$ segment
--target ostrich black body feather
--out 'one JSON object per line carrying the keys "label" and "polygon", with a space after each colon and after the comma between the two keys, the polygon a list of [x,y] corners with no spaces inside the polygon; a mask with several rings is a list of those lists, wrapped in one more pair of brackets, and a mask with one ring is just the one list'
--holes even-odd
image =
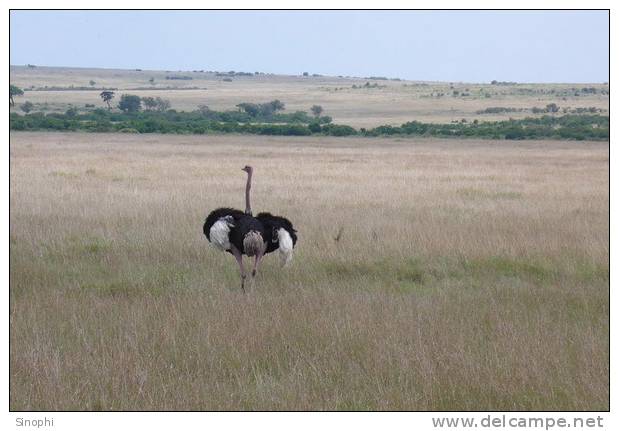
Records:
{"label": "ostrich black body feather", "polygon": [[235,220],[235,226],[231,228],[229,238],[231,243],[243,254],[250,255],[245,248],[244,239],[247,234],[252,231],[259,233],[264,241],[265,235],[265,229],[260,221],[258,221],[254,216],[243,214],[242,216]]}
{"label": "ostrich black body feather", "polygon": [[227,216],[231,216],[234,220],[238,220],[239,218],[245,215],[244,212],[236,209],[223,207],[213,210],[207,217],[203,226],[203,232],[209,241],[211,241],[210,234],[210,230],[213,225],[220,219]]}
{"label": "ostrich black body feather", "polygon": [[[252,231],[259,233],[264,240],[266,232],[265,228],[258,219],[239,210],[231,208],[218,208],[209,214],[203,226],[203,231],[208,240],[211,241],[210,234],[210,229],[216,222],[222,218],[228,217],[232,218],[229,236],[230,243],[236,247],[243,254],[247,254],[244,245],[244,239],[247,234]],[[227,252],[232,253],[229,249]]]}
{"label": "ostrich black body feather", "polygon": [[268,212],[261,212],[255,218],[263,224],[265,233],[263,237],[267,246],[265,253],[271,253],[279,248],[277,233],[277,231],[281,228],[285,229],[289,234],[293,242],[293,246],[296,245],[297,239],[296,231],[289,219],[279,216],[275,216]]}

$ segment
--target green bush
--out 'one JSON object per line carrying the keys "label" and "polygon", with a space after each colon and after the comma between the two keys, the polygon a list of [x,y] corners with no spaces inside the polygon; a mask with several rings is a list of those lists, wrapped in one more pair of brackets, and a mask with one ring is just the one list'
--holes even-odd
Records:
{"label": "green bush", "polygon": [[121,111],[129,113],[139,111],[141,108],[141,101],[140,97],[135,95],[123,94],[119,103],[118,106]]}
{"label": "green bush", "polygon": [[27,114],[27,113],[31,112],[34,108],[34,104],[28,100],[21,105],[20,109]]}
{"label": "green bush", "polygon": [[266,135],[299,136],[318,134],[333,136],[389,136],[393,135],[498,139],[552,139],[609,140],[609,117],[593,114],[551,116],[494,122],[483,122],[436,124],[413,121],[397,126],[386,125],[357,131],[354,127],[329,123],[324,125],[323,117],[317,120],[300,111],[290,114],[275,114],[266,121],[261,121],[244,112],[218,112],[205,109],[191,112],[163,111],[112,112],[102,108],[80,113],[73,108],[64,113],[31,113],[24,115],[10,113],[10,130],[82,130],[92,132],[109,132],[129,130],[141,133],[203,134],[208,133],[242,133]]}
{"label": "green bush", "polygon": [[328,124],[322,127],[322,133],[333,136],[347,136],[356,135],[357,131],[353,127],[345,125]]}

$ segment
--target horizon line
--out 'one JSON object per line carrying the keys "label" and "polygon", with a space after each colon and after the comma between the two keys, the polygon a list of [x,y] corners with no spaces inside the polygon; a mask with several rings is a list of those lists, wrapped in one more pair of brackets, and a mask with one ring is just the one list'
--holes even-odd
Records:
{"label": "horizon line", "polygon": [[[198,70],[172,69],[145,69],[137,67],[132,68],[99,66],[58,66],[40,65],[28,63],[26,64],[9,64],[10,68],[14,67],[33,68],[79,69],[123,70],[128,71],[145,72],[149,71],[154,72],[175,72],[198,73],[220,73],[233,71],[232,69],[224,70],[210,70],[202,69]],[[524,84],[586,84],[609,85],[610,81],[573,81],[569,82],[563,81],[538,81],[534,82],[530,81],[507,81],[495,80],[499,82],[507,82],[513,85]],[[426,79],[414,79],[395,77],[381,77],[379,78],[385,78],[389,81],[427,82],[440,83],[482,84],[492,85],[492,81],[488,82],[462,81],[453,80],[449,81]],[[329,78],[371,80],[371,77],[366,77],[346,75],[333,75],[312,73],[319,76],[308,75],[307,78],[325,77]],[[303,71],[299,74],[294,74],[271,72],[257,72],[264,75],[274,76],[303,77]],[[245,72],[240,70],[234,72]],[[250,73],[254,75],[255,71]]]}

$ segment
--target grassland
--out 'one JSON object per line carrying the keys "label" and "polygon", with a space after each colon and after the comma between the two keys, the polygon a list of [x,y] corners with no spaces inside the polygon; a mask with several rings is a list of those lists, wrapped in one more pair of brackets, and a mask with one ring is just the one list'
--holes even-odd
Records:
{"label": "grassland", "polygon": [[[71,90],[70,87],[88,87],[91,80],[95,82],[94,88],[116,88],[117,94],[135,94],[141,97],[164,97],[170,100],[173,110],[191,111],[203,104],[219,111],[234,109],[237,104],[245,102],[263,103],[277,98],[285,103],[287,111],[308,111],[313,104],[321,105],[335,123],[351,125],[356,128],[370,128],[382,125],[399,125],[414,120],[433,123],[448,123],[462,120],[497,121],[532,116],[531,108],[542,108],[553,102],[561,108],[597,108],[607,115],[609,108],[609,86],[605,84],[518,84],[502,85],[383,80],[347,77],[314,77],[270,75],[234,76],[231,82],[224,81],[224,77],[209,72],[147,71],[107,69],[89,69],[10,66],[11,83],[27,90],[24,95],[17,98],[18,105],[14,110],[19,113],[19,104],[29,101],[35,104],[37,110],[48,112],[64,112],[70,107],[84,108],[87,103],[100,107],[105,106],[99,97],[100,90]],[[477,115],[477,111],[494,107],[514,108],[516,112]],[[193,78],[189,80],[167,80],[165,76],[184,76]],[[595,93],[582,92],[582,88],[595,88]],[[45,87],[66,89],[62,91],[45,90]],[[366,89],[365,83],[378,86]]]}
{"label": "grassland", "polygon": [[[71,133],[11,133],[10,240],[10,409],[143,410],[331,409],[450,410],[604,410],[609,408],[609,195],[609,147],[607,142],[524,142],[420,139],[212,136],[115,135]],[[255,168],[254,209],[284,214],[294,221],[300,236],[294,265],[282,272],[273,256],[266,259],[250,294],[241,294],[235,260],[210,248],[201,232],[204,216],[216,206],[242,206],[244,178],[239,168],[250,162]],[[372,123],[376,117],[330,108],[344,116],[358,114],[360,123]],[[379,122],[400,115],[385,111]]]}

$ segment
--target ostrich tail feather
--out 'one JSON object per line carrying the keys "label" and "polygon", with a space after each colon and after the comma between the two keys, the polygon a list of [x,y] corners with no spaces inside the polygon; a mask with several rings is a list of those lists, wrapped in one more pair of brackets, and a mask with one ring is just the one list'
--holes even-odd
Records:
{"label": "ostrich tail feather", "polygon": [[247,256],[253,256],[264,252],[265,247],[264,245],[264,241],[261,234],[255,231],[249,231],[245,236],[243,240],[243,245],[244,251]]}
{"label": "ostrich tail feather", "polygon": [[293,247],[294,247],[292,239],[289,233],[285,229],[281,228],[278,230],[279,246],[279,253],[281,266],[284,267],[292,261],[293,255]]}

